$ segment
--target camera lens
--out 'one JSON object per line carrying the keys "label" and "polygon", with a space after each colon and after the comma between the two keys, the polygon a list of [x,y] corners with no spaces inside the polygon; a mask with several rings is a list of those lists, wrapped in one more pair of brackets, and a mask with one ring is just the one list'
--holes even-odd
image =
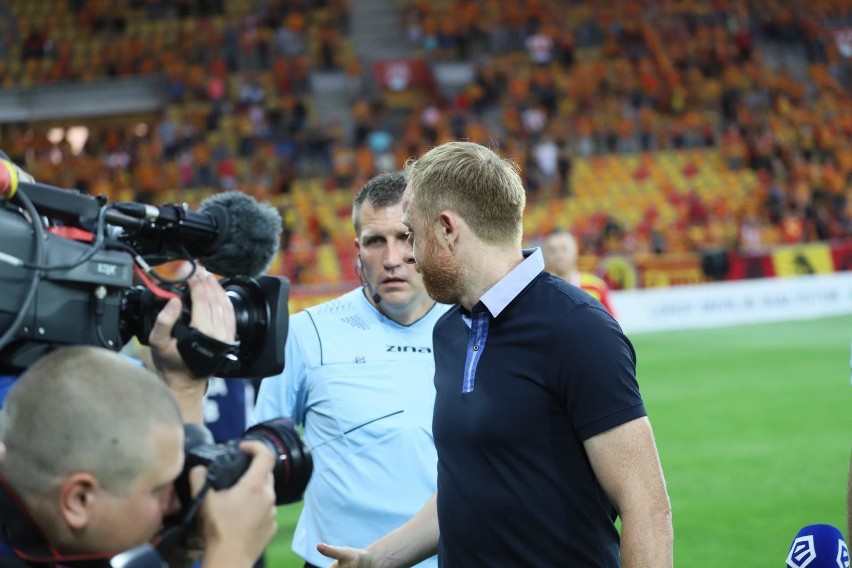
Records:
{"label": "camera lens", "polygon": [[256,281],[236,281],[227,279],[221,282],[234,308],[236,320],[236,332],[241,341],[248,345],[264,342],[263,330],[267,328],[269,321],[268,307],[263,291]]}
{"label": "camera lens", "polygon": [[312,473],[313,466],[310,452],[301,439],[296,429],[293,421],[287,418],[279,418],[258,424],[248,429],[242,438],[247,440],[254,439],[266,443],[277,457],[276,464],[273,470],[276,498],[276,504],[283,505],[301,500],[305,489]]}

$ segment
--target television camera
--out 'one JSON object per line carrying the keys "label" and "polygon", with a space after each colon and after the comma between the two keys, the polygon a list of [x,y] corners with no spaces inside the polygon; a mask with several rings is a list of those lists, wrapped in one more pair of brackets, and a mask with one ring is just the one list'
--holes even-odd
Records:
{"label": "television camera", "polygon": [[[145,344],[159,310],[174,295],[182,296],[184,313],[174,332],[182,356],[194,374],[245,378],[264,377],[282,372],[284,365],[284,345],[288,329],[289,280],[263,274],[277,252],[282,223],[277,210],[237,191],[220,193],[205,200],[197,212],[180,205],[153,206],[134,202],[110,204],[104,199],[35,182],[0,152],[0,199],[0,236],[0,372],[19,372],[53,348],[70,344],[90,344],[118,350],[134,336]],[[189,293],[182,284],[189,278],[171,279],[160,275],[151,267],[175,260],[188,260],[194,273],[196,259],[212,272],[223,276],[222,283],[236,311],[237,343],[203,342],[206,337],[189,327]]]}

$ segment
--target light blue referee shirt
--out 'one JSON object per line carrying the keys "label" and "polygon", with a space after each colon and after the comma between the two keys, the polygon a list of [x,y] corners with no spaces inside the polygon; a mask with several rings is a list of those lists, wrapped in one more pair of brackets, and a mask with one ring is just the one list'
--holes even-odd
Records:
{"label": "light blue referee shirt", "polygon": [[[364,547],[404,523],[419,511],[436,490],[437,459],[431,429],[435,393],[432,327],[448,307],[437,303],[422,319],[406,327],[384,316],[366,298],[360,288],[331,301],[307,309],[290,317],[283,374],[262,380],[254,418],[259,422],[286,415],[303,426],[303,439],[312,450],[314,471],[304,497],[304,507],[293,537],[292,550],[311,564],[324,566],[330,561],[315,550],[318,542],[358,547]],[[438,566],[435,557],[420,566]]]}

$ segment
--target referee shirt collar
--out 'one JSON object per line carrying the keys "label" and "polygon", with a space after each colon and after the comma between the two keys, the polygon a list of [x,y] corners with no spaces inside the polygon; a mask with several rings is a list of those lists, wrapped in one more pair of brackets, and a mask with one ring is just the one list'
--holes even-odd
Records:
{"label": "referee shirt collar", "polygon": [[474,313],[482,309],[481,303],[489,311],[492,317],[496,318],[521,291],[539,274],[544,270],[544,260],[540,248],[523,249],[523,261],[487,291],[473,308]]}

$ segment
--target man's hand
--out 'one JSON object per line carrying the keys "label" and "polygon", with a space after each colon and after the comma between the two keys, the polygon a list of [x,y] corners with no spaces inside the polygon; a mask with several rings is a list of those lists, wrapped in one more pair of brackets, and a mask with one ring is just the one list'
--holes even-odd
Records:
{"label": "man's hand", "polygon": [[329,545],[323,543],[317,544],[317,549],[321,554],[335,560],[330,568],[395,568],[414,565],[437,553],[440,534],[437,515],[437,493],[435,493],[418,513],[404,524],[371,544],[365,549]]}
{"label": "man's hand", "polygon": [[371,555],[368,550],[348,547],[333,546],[323,543],[317,544],[317,550],[325,556],[337,560],[329,568],[374,568],[375,564]]}
{"label": "man's hand", "polygon": [[[177,348],[177,341],[172,335],[172,329],[180,317],[182,305],[180,299],[172,298],[160,312],[149,336],[149,342],[153,362],[158,372],[175,395],[186,422],[203,423],[203,397],[208,381],[199,379],[192,374],[182,359]],[[224,342],[234,342],[236,330],[234,309],[224,290],[214,276],[202,268],[188,281],[191,295],[191,326],[211,337]]]}
{"label": "man's hand", "polygon": [[[244,441],[239,444],[241,449],[252,456],[252,461],[248,469],[234,486],[224,490],[208,492],[200,511],[201,530],[204,542],[204,568],[251,568],[277,531],[276,500],[272,470],[275,462],[275,455],[260,441]],[[206,468],[199,466],[190,471],[190,483],[194,496],[205,483]]]}

